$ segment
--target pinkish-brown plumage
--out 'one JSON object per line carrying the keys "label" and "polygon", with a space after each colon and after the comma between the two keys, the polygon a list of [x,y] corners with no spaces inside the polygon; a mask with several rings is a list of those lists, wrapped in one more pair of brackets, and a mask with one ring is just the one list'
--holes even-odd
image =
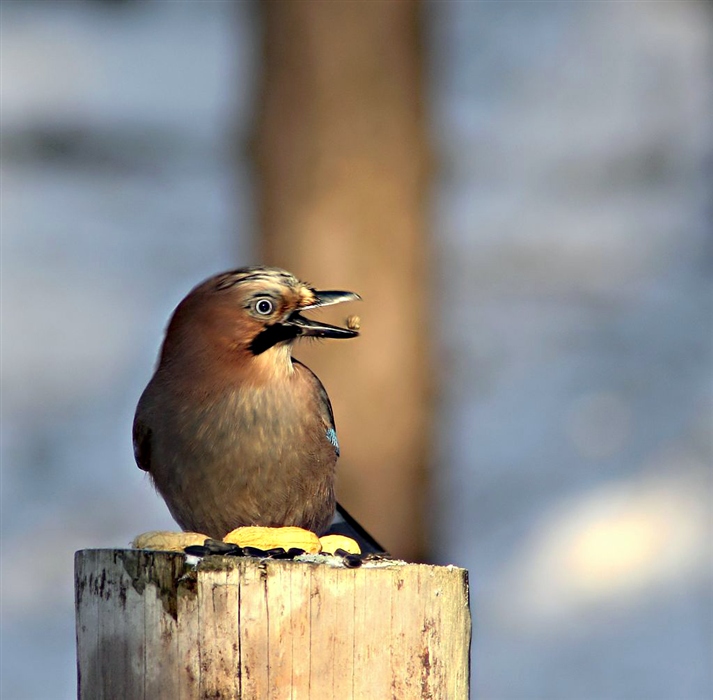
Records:
{"label": "pinkish-brown plumage", "polygon": [[220,538],[230,530],[243,525],[285,526],[295,525],[321,533],[328,528],[335,511],[334,479],[338,450],[331,406],[322,384],[308,368],[291,358],[291,343],[301,335],[344,338],[357,336],[357,332],[301,317],[299,310],[359,298],[349,292],[318,292],[281,269],[257,267],[246,268],[215,276],[197,286],[178,306],[169,324],[158,365],[138,404],[134,424],[134,446],[138,465],[149,473],[180,527]]}

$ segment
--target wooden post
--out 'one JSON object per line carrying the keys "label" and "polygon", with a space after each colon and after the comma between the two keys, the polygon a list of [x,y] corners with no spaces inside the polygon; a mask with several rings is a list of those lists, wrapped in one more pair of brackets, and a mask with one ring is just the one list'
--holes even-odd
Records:
{"label": "wooden post", "polygon": [[455,700],[468,698],[470,629],[467,573],[464,569],[390,561],[369,563],[357,569],[345,568],[338,558],[298,561],[210,556],[190,566],[184,554],[143,550],[81,550],[75,556],[78,670],[79,700],[121,699],[170,700],[213,698],[244,700],[289,698],[355,700],[427,698]]}
{"label": "wooden post", "polygon": [[348,312],[362,317],[362,337],[350,343],[298,344],[294,354],[320,376],[333,403],[342,454],[338,468],[338,492],[341,503],[393,554],[411,561],[425,558],[428,547],[424,520],[433,397],[437,379],[430,362],[431,342],[435,335],[429,309],[434,308],[427,226],[431,161],[427,134],[421,2],[384,0],[325,2],[276,1],[260,3],[264,29],[261,95],[254,140],[256,188],[263,261],[286,269],[322,288],[355,290],[364,298],[361,303],[319,312],[319,318],[340,325]]}

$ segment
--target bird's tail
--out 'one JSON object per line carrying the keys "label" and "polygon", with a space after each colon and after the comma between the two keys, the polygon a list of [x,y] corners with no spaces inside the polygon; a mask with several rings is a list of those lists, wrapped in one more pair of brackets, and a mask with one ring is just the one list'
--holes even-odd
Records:
{"label": "bird's tail", "polygon": [[387,554],[385,549],[338,503],[334,517],[330,526],[326,534],[338,534],[347,536],[357,541],[363,554]]}

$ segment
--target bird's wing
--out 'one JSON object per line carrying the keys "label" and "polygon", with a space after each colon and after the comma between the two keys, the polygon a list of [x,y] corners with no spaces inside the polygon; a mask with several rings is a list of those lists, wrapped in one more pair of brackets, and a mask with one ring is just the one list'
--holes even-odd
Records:
{"label": "bird's wing", "polygon": [[[359,544],[363,554],[386,554],[386,550],[339,504],[337,504],[335,514],[331,524],[326,534],[341,534],[356,540]],[[340,452],[336,432],[332,406],[326,391],[317,376],[307,367],[297,360],[293,359],[294,364],[299,365],[312,379],[318,396],[321,415],[328,440],[334,445],[338,457]]]}
{"label": "bird's wing", "polygon": [[320,414],[324,427],[326,436],[329,441],[334,447],[338,458],[340,454],[340,449],[337,437],[333,411],[329,397],[324,387],[318,377],[304,364],[293,358],[293,363],[300,366],[301,370],[305,372],[305,376],[309,378],[313,385],[317,398],[317,402],[319,406]]}
{"label": "bird's wing", "polygon": [[133,425],[133,443],[135,459],[139,468],[149,473],[151,464],[151,446],[152,430],[142,421],[137,412]]}

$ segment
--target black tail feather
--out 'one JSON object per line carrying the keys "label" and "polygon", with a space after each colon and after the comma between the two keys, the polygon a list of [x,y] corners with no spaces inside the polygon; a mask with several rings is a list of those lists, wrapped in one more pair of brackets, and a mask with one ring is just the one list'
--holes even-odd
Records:
{"label": "black tail feather", "polygon": [[333,520],[328,530],[325,534],[338,534],[353,538],[359,544],[363,554],[387,554],[386,550],[339,504],[337,504],[336,512]]}

